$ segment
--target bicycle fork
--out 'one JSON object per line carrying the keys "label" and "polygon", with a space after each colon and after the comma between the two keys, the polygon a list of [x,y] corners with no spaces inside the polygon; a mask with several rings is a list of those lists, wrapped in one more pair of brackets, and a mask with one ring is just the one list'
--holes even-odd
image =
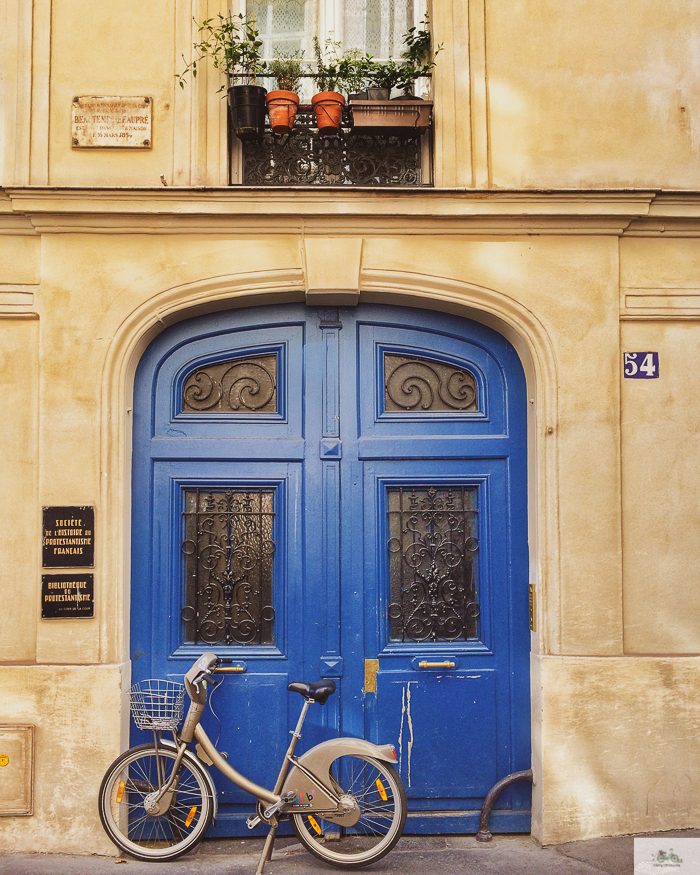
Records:
{"label": "bicycle fork", "polygon": [[160,786],[158,790],[149,793],[144,799],[143,805],[148,815],[159,816],[167,813],[171,805],[176,788],[179,769],[187,747],[187,743],[181,742],[178,746],[178,751],[167,784],[165,781],[164,766],[159,751],[159,745],[155,746],[157,762],[157,768]]}

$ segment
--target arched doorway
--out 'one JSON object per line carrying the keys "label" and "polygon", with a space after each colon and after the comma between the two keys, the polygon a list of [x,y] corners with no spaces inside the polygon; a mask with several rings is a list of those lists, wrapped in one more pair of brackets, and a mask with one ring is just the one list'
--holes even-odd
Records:
{"label": "arched doorway", "polygon": [[[288,681],[333,676],[340,692],[308,719],[305,744],[343,733],[396,744],[412,810],[407,829],[419,832],[475,831],[483,796],[501,776],[529,766],[529,653],[527,577],[525,378],[515,350],[500,334],[469,320],[423,310],[371,305],[336,309],[286,305],[217,313],[179,323],[160,334],[144,354],[137,372],[134,401],[132,640],[133,677],[181,676],[195,656],[209,647],[235,659],[244,670],[213,698],[223,725],[220,745],[238,768],[260,783],[272,786],[297,706],[285,693]],[[529,792],[518,786],[500,798],[491,828],[507,831],[529,831]],[[218,833],[242,835],[251,800],[222,780]]]}

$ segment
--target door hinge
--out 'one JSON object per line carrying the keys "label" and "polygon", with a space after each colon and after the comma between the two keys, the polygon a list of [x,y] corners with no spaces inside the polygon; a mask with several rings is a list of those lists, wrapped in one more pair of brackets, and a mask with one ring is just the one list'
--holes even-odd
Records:
{"label": "door hinge", "polygon": [[364,685],[364,692],[367,693],[371,692],[376,694],[376,677],[379,666],[379,659],[366,659],[364,664],[365,668]]}
{"label": "door hinge", "polygon": [[529,584],[529,627],[530,631],[536,631],[536,588],[534,584]]}

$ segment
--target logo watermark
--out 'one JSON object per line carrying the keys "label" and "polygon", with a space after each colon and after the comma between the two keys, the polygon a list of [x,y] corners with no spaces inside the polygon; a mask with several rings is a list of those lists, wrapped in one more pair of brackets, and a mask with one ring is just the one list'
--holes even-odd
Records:
{"label": "logo watermark", "polygon": [[665,839],[661,837],[655,838],[634,838],[634,875],[661,875],[665,870],[682,875],[700,875],[700,838],[685,838]]}

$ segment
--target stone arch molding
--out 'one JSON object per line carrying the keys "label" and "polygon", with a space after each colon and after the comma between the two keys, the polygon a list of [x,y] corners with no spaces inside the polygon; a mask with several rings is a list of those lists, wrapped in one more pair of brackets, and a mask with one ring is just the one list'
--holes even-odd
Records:
{"label": "stone arch molding", "polygon": [[[99,529],[105,562],[99,612],[101,661],[129,664],[128,639],[131,481],[130,472],[133,382],[138,361],[152,339],[169,325],[208,312],[247,306],[304,301],[321,304],[315,295],[309,295],[305,272],[298,268],[214,277],[168,289],[143,302],[121,324],[108,349],[103,373],[101,407],[101,476]],[[558,500],[556,359],[548,333],[537,317],[517,300],[497,290],[450,278],[398,271],[364,270],[359,277],[360,301],[408,306],[445,311],[483,322],[506,336],[521,357],[528,385],[529,502],[530,582],[537,584],[540,612],[537,626],[540,653],[556,652],[559,635],[559,552],[557,514]]]}

